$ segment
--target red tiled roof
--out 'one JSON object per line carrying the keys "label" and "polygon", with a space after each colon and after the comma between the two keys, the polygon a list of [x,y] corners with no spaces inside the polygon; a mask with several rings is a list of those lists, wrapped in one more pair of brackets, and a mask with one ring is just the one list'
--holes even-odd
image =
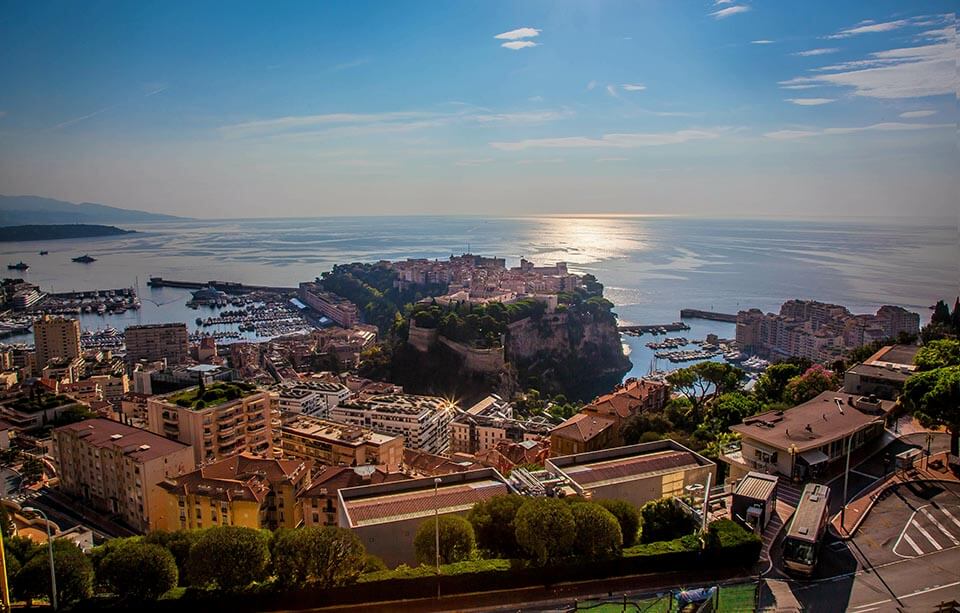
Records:
{"label": "red tiled roof", "polygon": [[588,413],[578,413],[559,425],[550,432],[551,436],[555,435],[563,438],[585,442],[592,439],[614,425],[614,420]]}
{"label": "red tiled roof", "polygon": [[564,472],[581,485],[593,484],[598,482],[629,477],[637,477],[661,471],[700,465],[692,453],[684,451],[664,451],[631,458],[613,460],[564,468]]}
{"label": "red tiled roof", "polygon": [[367,479],[353,467],[325,467],[319,474],[314,477],[311,487],[299,494],[304,497],[335,496],[337,491],[342,488],[396,481],[409,479],[410,477],[402,473],[389,473],[378,466],[376,467],[356,467],[362,470],[370,470],[370,474]]}
{"label": "red tiled roof", "polygon": [[484,501],[494,496],[510,493],[507,485],[498,481],[487,480],[470,483],[440,487],[435,496],[433,487],[411,492],[370,497],[366,499],[348,500],[344,502],[348,514],[354,526],[364,523],[374,523],[411,516],[413,517],[430,515],[438,509],[440,513],[448,513],[468,508],[477,502]]}

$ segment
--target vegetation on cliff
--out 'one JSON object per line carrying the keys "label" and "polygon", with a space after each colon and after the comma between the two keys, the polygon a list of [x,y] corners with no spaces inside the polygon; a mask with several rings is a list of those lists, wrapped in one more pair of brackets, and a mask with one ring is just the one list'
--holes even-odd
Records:
{"label": "vegetation on cliff", "polygon": [[6,226],[0,227],[0,242],[16,242],[84,238],[130,234],[135,232],[130,230],[126,230],[113,226],[85,224],[68,224],[66,225],[28,225]]}

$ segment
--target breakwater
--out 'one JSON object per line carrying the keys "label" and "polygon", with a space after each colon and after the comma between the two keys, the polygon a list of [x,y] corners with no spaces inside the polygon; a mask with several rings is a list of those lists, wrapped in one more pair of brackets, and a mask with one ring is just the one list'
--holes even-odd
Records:
{"label": "breakwater", "polygon": [[298,288],[294,287],[278,287],[272,286],[250,285],[235,282],[217,281],[199,282],[165,279],[161,277],[151,277],[146,285],[155,288],[161,288],[166,287],[196,290],[211,287],[229,294],[239,294],[251,292],[263,292],[287,294],[296,293]]}
{"label": "breakwater", "polygon": [[682,309],[680,312],[681,319],[701,319],[731,323],[736,323],[737,315],[696,309]]}

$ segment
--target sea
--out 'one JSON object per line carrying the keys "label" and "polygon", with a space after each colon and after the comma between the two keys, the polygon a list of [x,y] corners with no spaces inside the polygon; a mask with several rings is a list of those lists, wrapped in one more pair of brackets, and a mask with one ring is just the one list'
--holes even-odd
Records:
{"label": "sea", "polygon": [[[539,264],[565,261],[573,272],[594,274],[602,284],[622,324],[662,324],[678,321],[682,307],[729,313],[752,307],[774,312],[788,298],[815,299],[844,305],[856,313],[874,312],[882,304],[900,305],[929,318],[929,307],[940,299],[951,299],[958,294],[958,238],[956,224],[916,221],[796,221],[644,216],[581,215],[575,216],[472,217],[464,216],[349,217],[182,221],[123,226],[137,233],[114,237],[0,244],[0,266],[24,261],[31,267],[24,273],[8,269],[6,277],[22,277],[50,292],[137,287],[144,308],[117,315],[83,314],[80,321],[85,329],[119,328],[139,323],[186,322],[193,332],[198,312],[186,307],[190,292],[172,288],[152,289],[145,285],[151,276],[192,281],[218,280],[287,287],[316,277],[337,263],[420,258],[443,258],[467,252],[504,258],[514,267],[522,257]],[[627,378],[672,365],[656,358],[645,344],[657,338],[623,336],[624,347],[634,365]],[[689,319],[690,330],[669,335],[700,339],[711,333],[725,339],[734,337],[733,324]],[[70,259],[86,253],[98,259],[92,264],[74,263]],[[33,342],[29,334],[4,339],[5,343]]]}

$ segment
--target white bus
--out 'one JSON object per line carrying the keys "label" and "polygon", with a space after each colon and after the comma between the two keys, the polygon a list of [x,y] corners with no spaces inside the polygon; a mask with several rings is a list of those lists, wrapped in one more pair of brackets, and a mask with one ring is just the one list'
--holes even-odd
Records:
{"label": "white bus", "polygon": [[812,483],[805,486],[797,508],[791,520],[783,548],[783,561],[786,569],[807,576],[811,575],[815,568],[820,547],[826,530],[828,519],[828,506],[830,491],[826,485]]}

